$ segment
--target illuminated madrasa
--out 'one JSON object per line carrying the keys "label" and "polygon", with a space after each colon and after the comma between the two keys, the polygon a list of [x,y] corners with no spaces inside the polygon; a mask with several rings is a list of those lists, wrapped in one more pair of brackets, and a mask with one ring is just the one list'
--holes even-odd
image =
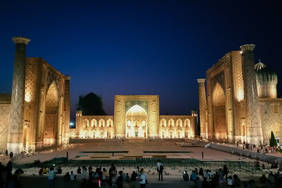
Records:
{"label": "illuminated madrasa", "polygon": [[159,115],[159,95],[116,95],[114,99],[114,115],[93,115],[89,116],[83,115],[83,112],[79,111],[76,114],[76,128],[70,131],[71,138],[88,139],[94,138],[97,139],[139,139],[161,139],[194,138],[195,134],[195,126],[196,114],[188,115]]}
{"label": "illuminated madrasa", "polygon": [[[81,141],[85,139],[194,139],[197,134],[196,124],[197,114],[187,115],[159,115],[159,95],[115,95],[114,102],[114,115],[84,115],[82,111],[76,111],[76,126],[73,130],[69,128],[70,116],[70,77],[61,73],[50,65],[43,58],[26,57],[26,47],[30,40],[22,37],[14,37],[15,49],[14,72],[13,77],[12,94],[0,94],[0,149],[3,153],[6,149],[15,153],[23,151],[34,151],[68,144],[70,139],[77,139]],[[206,79],[198,79],[199,91],[200,135],[203,139],[220,141],[232,143],[243,142],[257,144],[269,142],[270,134],[272,130],[277,138],[282,138],[282,118],[281,113],[282,99],[277,97],[277,75],[261,62],[254,63],[254,44],[241,45],[241,50],[229,52],[223,57],[206,72]]]}
{"label": "illuminated madrasa", "polygon": [[261,62],[255,64],[254,53],[255,45],[251,44],[241,45],[241,50],[233,51],[229,52],[223,57],[206,72],[206,79],[198,79],[199,89],[200,128],[200,136],[205,139],[221,141],[233,143],[238,142],[243,142],[255,144],[265,143],[269,143],[269,139],[272,131],[277,138],[282,138],[282,118],[281,114],[282,98],[277,98],[277,75],[269,69],[266,65]]}
{"label": "illuminated madrasa", "polygon": [[70,94],[70,78],[64,75],[47,63],[44,59],[35,57],[26,57],[26,47],[30,40],[22,37],[14,37],[13,40],[15,44],[15,53],[12,94],[0,94],[0,149],[3,153],[6,149],[10,152],[18,153],[24,151],[33,151],[43,149],[50,147],[59,146],[68,142],[68,136],[70,112],[70,104],[69,100]]}

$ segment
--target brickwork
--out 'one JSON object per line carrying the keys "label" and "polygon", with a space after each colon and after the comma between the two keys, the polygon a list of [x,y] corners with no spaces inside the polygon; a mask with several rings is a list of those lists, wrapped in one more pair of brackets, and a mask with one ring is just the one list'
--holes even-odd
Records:
{"label": "brickwork", "polygon": [[5,104],[1,103],[3,104],[0,104],[0,152],[4,152],[7,148],[7,142],[8,130],[10,122],[10,105],[9,103]]}
{"label": "brickwork", "polygon": [[200,115],[201,125],[202,134],[205,134],[205,124],[208,124],[207,133],[209,140],[217,140],[234,143],[239,141],[256,144],[269,143],[270,131],[274,131],[276,136],[281,139],[282,137],[281,131],[282,125],[281,118],[278,114],[281,109],[281,99],[275,97],[278,95],[276,90],[277,76],[273,73],[270,74],[272,80],[267,80],[264,84],[268,84],[267,89],[264,93],[268,95],[260,95],[258,82],[258,78],[256,75],[254,64],[254,45],[248,44],[241,46],[241,51],[232,51],[228,53],[223,57],[207,71],[207,115],[204,113],[202,100],[205,87],[199,83],[199,93]]}
{"label": "brickwork", "polygon": [[207,139],[208,138],[207,121],[207,103],[206,92],[205,83],[205,79],[197,79],[199,90],[199,103],[200,121],[200,135],[203,139]]}
{"label": "brickwork", "polygon": [[259,105],[260,109],[259,113],[260,113],[262,129],[264,141],[264,143],[268,143],[269,140],[271,135],[271,131],[273,131],[274,135],[281,140],[282,136],[282,118],[281,114],[282,110],[282,99],[273,99],[267,98],[269,99],[259,99]]}
{"label": "brickwork", "polygon": [[18,153],[23,150],[22,138],[23,128],[24,103],[25,93],[24,94],[25,88],[25,68],[26,62],[25,64],[26,56],[26,46],[29,42],[30,40],[26,38],[20,37],[14,37],[13,40],[15,44],[15,51],[14,68],[13,79],[11,99],[10,124],[9,128],[8,141],[8,147],[7,145],[8,150],[14,152],[14,153]]}
{"label": "brickwork", "polygon": [[[6,100],[0,94],[0,133],[1,137],[0,144],[0,150],[5,150],[6,148],[10,151],[17,153],[24,151],[34,151],[38,149],[43,149],[50,146],[60,146],[62,143],[67,144],[69,128],[70,103],[69,102],[70,98],[69,83],[70,78],[64,75],[51,66],[41,58],[25,58],[25,45],[30,41],[28,39],[20,37],[12,38],[16,44],[13,83],[11,99],[5,103]],[[10,118],[12,121],[8,122]]]}
{"label": "brickwork", "polygon": [[242,51],[242,66],[244,85],[244,92],[246,104],[246,112],[245,110],[246,115],[247,129],[247,141],[250,143],[258,144],[263,142],[261,125],[259,113],[258,102],[257,88],[256,81],[256,77],[254,67],[254,54],[253,52],[255,45],[249,44],[247,44],[240,47]]}

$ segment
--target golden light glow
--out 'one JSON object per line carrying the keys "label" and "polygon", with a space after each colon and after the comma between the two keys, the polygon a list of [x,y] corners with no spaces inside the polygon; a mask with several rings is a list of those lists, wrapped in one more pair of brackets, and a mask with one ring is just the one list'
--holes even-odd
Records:
{"label": "golden light glow", "polygon": [[240,88],[238,88],[237,93],[237,98],[238,102],[241,102],[244,98],[244,91]]}
{"label": "golden light glow", "polygon": [[125,131],[126,137],[131,138],[137,137],[140,138],[146,138],[147,136],[147,127],[146,123],[147,119],[147,114],[145,110],[140,106],[138,105],[134,105],[127,111],[126,116],[126,133]]}
{"label": "golden light glow", "polygon": [[44,138],[44,145],[48,145],[46,146],[50,145],[53,145],[55,142],[55,138]]}
{"label": "golden light glow", "polygon": [[269,89],[270,93],[270,97],[273,98],[277,98],[277,92],[276,85],[272,85],[272,87],[271,85]]}
{"label": "golden light glow", "polygon": [[31,100],[31,96],[29,92],[26,92],[25,95],[25,102],[30,102]]}
{"label": "golden light glow", "polygon": [[146,112],[142,107],[138,105],[135,105],[133,106],[128,110],[127,115],[133,115],[146,113]]}

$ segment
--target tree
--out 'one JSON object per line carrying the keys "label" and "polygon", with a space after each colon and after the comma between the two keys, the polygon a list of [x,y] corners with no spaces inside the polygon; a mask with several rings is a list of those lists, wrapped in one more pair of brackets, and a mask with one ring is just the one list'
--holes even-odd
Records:
{"label": "tree", "polygon": [[78,110],[82,111],[82,114],[85,115],[106,115],[106,114],[103,108],[102,98],[99,96],[91,92],[91,93],[88,94],[84,96],[80,96],[77,110]]}
{"label": "tree", "polygon": [[271,131],[271,137],[269,141],[271,147],[277,146],[277,144],[273,131]]}

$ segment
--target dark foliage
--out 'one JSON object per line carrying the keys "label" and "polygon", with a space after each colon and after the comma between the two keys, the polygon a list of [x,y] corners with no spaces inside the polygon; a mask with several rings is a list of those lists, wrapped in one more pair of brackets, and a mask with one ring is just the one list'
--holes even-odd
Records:
{"label": "dark foliage", "polygon": [[103,108],[102,98],[97,95],[93,93],[90,93],[84,96],[80,96],[79,98],[79,101],[77,110],[83,111],[82,112],[82,114],[85,115],[106,115],[106,114]]}
{"label": "dark foliage", "polygon": [[277,146],[277,144],[273,131],[271,131],[271,137],[269,143],[270,141],[270,146],[272,147]]}

